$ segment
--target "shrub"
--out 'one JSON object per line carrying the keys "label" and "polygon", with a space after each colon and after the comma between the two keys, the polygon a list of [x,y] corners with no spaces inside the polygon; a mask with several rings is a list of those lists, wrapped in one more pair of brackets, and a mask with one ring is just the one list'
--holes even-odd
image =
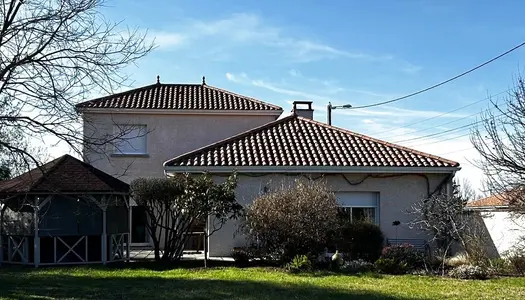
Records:
{"label": "shrub", "polygon": [[380,259],[376,262],[376,266],[381,272],[391,274],[404,274],[413,270],[420,268],[423,264],[423,255],[418,251],[413,246],[408,244],[402,245],[396,245],[385,247],[382,252]]}
{"label": "shrub", "polygon": [[248,264],[251,257],[250,252],[245,248],[240,247],[236,247],[232,249],[231,255],[237,265],[243,266]]}
{"label": "shrub", "polygon": [[525,276],[525,254],[523,253],[514,252],[506,257],[509,262],[512,271],[517,275]]}
{"label": "shrub", "polygon": [[337,245],[337,249],[348,257],[353,260],[365,260],[370,262],[374,262],[380,257],[383,246],[384,236],[379,226],[378,225],[366,222],[357,222],[353,223],[349,222],[344,222],[340,230]]}
{"label": "shrub", "polygon": [[381,257],[384,258],[391,258],[399,262],[405,262],[409,268],[414,269],[421,267],[423,263],[423,254],[419,251],[412,246],[414,245],[406,244],[401,245],[394,245],[386,247],[383,249]]}
{"label": "shrub", "polygon": [[448,258],[445,259],[445,265],[448,267],[454,268],[459,266],[464,265],[470,264],[470,260],[468,255],[466,253],[462,253],[455,256]]}
{"label": "shrub", "polygon": [[264,248],[268,254],[283,262],[289,261],[297,255],[308,255],[313,257],[324,251],[332,232],[338,227],[337,213],[339,207],[333,193],[328,190],[326,186],[319,182],[298,180],[294,186],[283,186],[277,190],[258,197],[246,210],[246,218],[242,228],[243,231],[251,241]]}
{"label": "shrub", "polygon": [[509,275],[514,273],[513,267],[510,263],[510,261],[502,258],[497,258],[493,259],[490,259],[488,262],[489,270],[491,274],[498,275]]}
{"label": "shrub", "polygon": [[294,273],[303,272],[307,272],[312,270],[312,264],[310,259],[305,255],[296,255],[292,260],[291,262],[286,265],[286,269],[291,272]]}
{"label": "shrub", "polygon": [[395,259],[391,258],[380,258],[374,263],[375,267],[379,272],[387,274],[404,274],[408,273],[409,269],[406,263],[397,261]]}
{"label": "shrub", "polygon": [[360,259],[356,260],[346,261],[340,269],[340,270],[346,273],[361,273],[370,272],[374,270],[374,264],[368,261],[362,260],[363,259]]}
{"label": "shrub", "polygon": [[460,279],[477,279],[481,280],[489,278],[489,273],[487,269],[487,268],[481,266],[471,265],[460,265],[449,272],[449,276]]}

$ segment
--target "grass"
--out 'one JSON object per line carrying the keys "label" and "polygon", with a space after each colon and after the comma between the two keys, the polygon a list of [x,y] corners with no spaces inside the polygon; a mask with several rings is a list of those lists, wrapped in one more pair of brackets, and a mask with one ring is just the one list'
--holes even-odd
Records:
{"label": "grass", "polygon": [[166,270],[139,268],[77,267],[79,268],[48,268],[36,270],[27,268],[0,268],[0,299],[184,299],[372,299],[525,299],[525,278],[503,278],[484,281],[466,281],[435,277],[362,275],[356,276],[322,273],[292,275],[279,270],[267,268],[250,268],[242,269],[227,267],[205,269],[193,268]]}

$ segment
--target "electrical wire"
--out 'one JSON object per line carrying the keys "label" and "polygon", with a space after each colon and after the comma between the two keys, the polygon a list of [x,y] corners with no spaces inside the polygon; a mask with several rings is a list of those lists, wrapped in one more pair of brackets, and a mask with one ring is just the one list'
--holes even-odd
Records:
{"label": "electrical wire", "polygon": [[[434,126],[425,128],[418,130],[410,132],[407,134],[411,134],[418,133],[426,131],[431,130],[447,125],[463,120],[468,119],[479,114],[479,112],[473,114],[462,117],[458,119],[453,120],[448,122],[439,124]],[[407,133],[402,133],[404,134],[393,135],[395,136],[391,136],[388,138],[393,138],[406,135]]]}
{"label": "electrical wire", "polygon": [[392,143],[402,143],[414,141],[424,139],[430,138],[438,136],[445,135],[449,133],[457,131],[461,131],[465,129],[468,129],[475,125],[479,123],[481,121],[477,121],[472,123],[471,123],[457,127],[442,131],[435,133],[430,134],[407,139],[395,141]]}
{"label": "electrical wire", "polygon": [[419,124],[435,119],[460,110],[474,105],[484,101],[492,99],[494,97],[501,95],[510,91],[512,89],[507,89],[507,90],[491,95],[485,98],[471,103],[452,110],[440,114],[429,118],[418,121],[399,127],[383,131],[374,134],[382,135],[382,134],[391,132],[395,130],[406,128],[410,127],[411,126]]}
{"label": "electrical wire", "polygon": [[423,93],[441,86],[475,71],[493,62],[502,57],[507,55],[512,52],[524,46],[525,45],[525,41],[518,45],[491,59],[464,72],[446,80],[421,90],[412,93],[404,96],[389,100],[371,104],[359,106],[355,106],[349,109],[358,109],[374,107],[383,105],[395,102],[409,98]]}

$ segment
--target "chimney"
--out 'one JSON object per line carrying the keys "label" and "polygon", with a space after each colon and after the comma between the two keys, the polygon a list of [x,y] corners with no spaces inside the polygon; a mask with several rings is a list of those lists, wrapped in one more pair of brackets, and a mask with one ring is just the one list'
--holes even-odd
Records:
{"label": "chimney", "polygon": [[305,117],[303,118],[313,119],[313,116],[312,101],[294,101],[293,104],[293,108],[292,112],[298,116]]}

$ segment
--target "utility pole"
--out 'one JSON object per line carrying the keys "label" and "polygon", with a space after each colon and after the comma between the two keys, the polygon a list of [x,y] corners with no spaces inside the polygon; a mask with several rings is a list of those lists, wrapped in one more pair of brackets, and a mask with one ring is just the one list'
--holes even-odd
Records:
{"label": "utility pole", "polygon": [[339,109],[348,109],[352,107],[352,105],[348,104],[343,105],[333,106],[330,101],[327,106],[327,124],[330,125],[332,124],[332,110]]}

